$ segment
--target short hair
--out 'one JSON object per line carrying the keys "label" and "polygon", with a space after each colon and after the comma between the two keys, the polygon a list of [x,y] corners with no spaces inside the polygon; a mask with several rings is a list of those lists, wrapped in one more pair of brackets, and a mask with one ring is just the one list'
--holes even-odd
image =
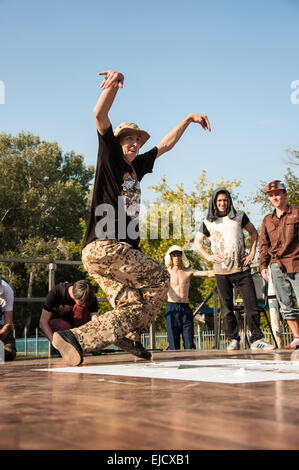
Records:
{"label": "short hair", "polygon": [[80,281],[76,281],[73,285],[73,295],[76,300],[78,300],[87,306],[91,305],[95,298],[95,290],[91,283],[89,281],[85,280],[78,280]]}

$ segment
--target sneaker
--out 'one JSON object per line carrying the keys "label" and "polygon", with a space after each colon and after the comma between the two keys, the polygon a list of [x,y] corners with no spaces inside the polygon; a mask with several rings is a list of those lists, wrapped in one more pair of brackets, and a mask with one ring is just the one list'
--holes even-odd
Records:
{"label": "sneaker", "polygon": [[70,366],[76,366],[80,365],[83,361],[83,352],[81,347],[74,334],[69,330],[54,332],[52,344],[60,353],[64,361]]}
{"label": "sneaker", "polygon": [[271,350],[275,349],[275,346],[267,343],[263,341],[260,339],[259,339],[255,341],[251,344],[251,350]]}
{"label": "sneaker", "polygon": [[240,348],[240,342],[238,340],[234,339],[230,341],[228,347],[227,345],[227,350],[239,350]]}
{"label": "sneaker", "polygon": [[295,338],[290,344],[286,346],[286,349],[299,349],[299,338]]}
{"label": "sneaker", "polygon": [[121,349],[138,357],[148,360],[151,358],[151,353],[145,349],[141,343],[142,342],[135,342],[125,337],[123,337],[114,344]]}

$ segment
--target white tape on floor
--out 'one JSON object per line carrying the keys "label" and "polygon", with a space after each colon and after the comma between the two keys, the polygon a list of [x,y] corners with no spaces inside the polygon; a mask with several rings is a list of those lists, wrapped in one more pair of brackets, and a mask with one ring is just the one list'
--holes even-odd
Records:
{"label": "white tape on floor", "polygon": [[161,362],[156,362],[115,365],[105,365],[72,367],[45,369],[33,369],[39,371],[70,373],[91,374],[115,376],[151,378],[162,379],[196,381],[234,384],[243,383],[272,381],[291,380],[299,380],[299,361],[242,360],[234,359],[219,359],[215,360],[204,360]]}

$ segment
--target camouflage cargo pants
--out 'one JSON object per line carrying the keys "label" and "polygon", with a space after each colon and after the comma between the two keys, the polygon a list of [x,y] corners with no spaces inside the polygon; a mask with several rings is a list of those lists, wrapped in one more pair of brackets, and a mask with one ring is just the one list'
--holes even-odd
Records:
{"label": "camouflage cargo pants", "polygon": [[141,252],[132,248],[129,244],[115,240],[97,240],[87,245],[82,251],[82,261],[86,270],[97,282],[106,295],[109,302],[112,306],[112,310],[81,326],[71,330],[85,352],[101,349],[108,345],[113,343],[132,332],[142,333],[147,331],[162,305],[166,297],[169,286],[169,275],[166,269],[158,263],[147,257]]}

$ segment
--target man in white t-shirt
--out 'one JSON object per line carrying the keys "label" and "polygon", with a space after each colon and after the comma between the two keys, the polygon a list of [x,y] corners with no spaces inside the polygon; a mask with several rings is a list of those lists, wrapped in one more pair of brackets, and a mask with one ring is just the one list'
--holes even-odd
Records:
{"label": "man in white t-shirt", "polygon": [[16,351],[15,340],[13,334],[13,314],[14,294],[12,288],[0,277],[0,340],[4,343],[5,357],[5,361],[11,361],[15,359],[16,355]]}
{"label": "man in white t-shirt", "polygon": [[[229,341],[228,350],[235,350],[240,349],[240,339],[237,322],[234,312],[233,301],[233,290],[236,285],[243,299],[247,322],[250,333],[251,350],[265,350],[274,349],[274,347],[262,341],[263,334],[260,328],[260,314],[258,310],[255,290],[250,270],[250,266],[255,256],[258,238],[258,234],[254,226],[244,212],[236,210],[233,205],[230,193],[226,188],[221,187],[214,191],[209,202],[207,218],[203,220],[195,237],[194,246],[205,259],[212,262],[221,306],[221,312],[223,316],[223,325],[225,333]],[[243,228],[250,234],[250,249],[248,255],[245,252]],[[212,254],[207,251],[203,244],[206,237],[210,240]]]}

